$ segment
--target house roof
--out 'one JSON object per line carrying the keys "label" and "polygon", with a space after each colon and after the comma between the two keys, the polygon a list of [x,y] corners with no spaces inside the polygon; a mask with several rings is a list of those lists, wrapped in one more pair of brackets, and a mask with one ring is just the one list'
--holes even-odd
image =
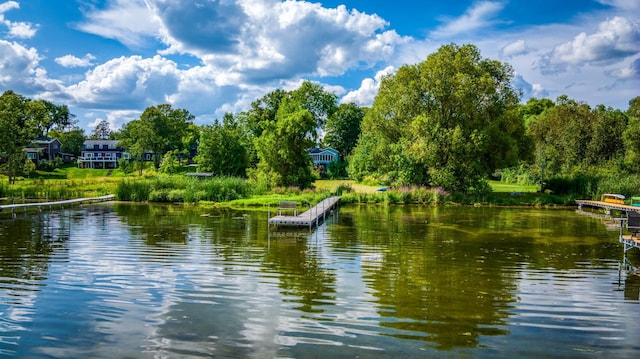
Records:
{"label": "house roof", "polygon": [[336,156],[339,156],[339,152],[336,150],[332,148],[313,148],[308,151],[309,154],[314,154],[329,153]]}
{"label": "house roof", "polygon": [[57,139],[53,138],[36,138],[33,142],[37,143],[38,144],[50,144],[54,142],[61,142]]}
{"label": "house roof", "polygon": [[98,145],[117,145],[119,141],[117,140],[85,140],[83,144],[86,146],[89,145],[89,146]]}

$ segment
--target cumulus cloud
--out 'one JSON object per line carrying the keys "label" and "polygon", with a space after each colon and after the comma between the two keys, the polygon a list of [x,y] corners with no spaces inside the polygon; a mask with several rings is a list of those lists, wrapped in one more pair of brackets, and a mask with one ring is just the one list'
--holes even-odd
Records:
{"label": "cumulus cloud", "polygon": [[477,3],[470,8],[460,17],[453,19],[446,20],[445,24],[439,27],[429,35],[435,38],[448,38],[456,35],[465,33],[486,27],[495,23],[495,16],[504,8],[505,4],[503,2],[485,1]]}
{"label": "cumulus cloud", "polygon": [[67,88],[68,93],[73,96],[78,105],[91,108],[130,109],[137,108],[143,108],[160,103],[166,103],[171,95],[177,93],[181,74],[174,62],[158,56],[151,58],[144,58],[138,56],[116,58],[98,66],[87,72],[84,80]]}
{"label": "cumulus cloud", "polygon": [[343,96],[340,102],[343,103],[355,103],[360,106],[371,106],[378,92],[382,78],[386,75],[393,73],[396,69],[392,66],[389,66],[384,69],[377,72],[374,78],[365,78],[361,83],[360,87],[356,90],[348,92],[345,96]]}
{"label": "cumulus cloud", "polygon": [[620,80],[634,80],[632,79],[640,80],[640,58],[638,58],[628,65],[628,66],[609,71],[607,74],[610,76]]}
{"label": "cumulus cloud", "polygon": [[0,4],[0,23],[4,24],[8,28],[9,32],[8,33],[10,38],[21,38],[25,39],[32,38],[36,34],[37,30],[37,26],[27,22],[14,22],[5,19],[4,14],[6,12],[13,9],[19,9],[19,3],[13,1],[9,1],[4,3]]}
{"label": "cumulus cloud", "polygon": [[568,67],[578,67],[588,64],[609,64],[621,61],[625,58],[640,52],[640,24],[636,21],[617,16],[600,24],[597,32],[588,36],[584,31],[578,35],[571,41],[555,46],[552,51],[544,55],[539,61],[540,70],[544,73],[552,73],[565,71]]}
{"label": "cumulus cloud", "polygon": [[61,57],[56,58],[55,61],[60,65],[67,68],[82,67],[88,67],[93,65],[92,61],[97,58],[91,54],[86,54],[83,58],[79,58],[69,54]]}
{"label": "cumulus cloud", "polygon": [[526,102],[529,98],[533,97],[540,98],[544,98],[549,96],[549,92],[540,84],[532,84],[527,81],[521,74],[516,74],[512,80],[513,87],[521,91],[522,95],[522,101]]}
{"label": "cumulus cloud", "polygon": [[625,10],[635,10],[640,9],[640,3],[636,0],[598,0],[599,3],[617,8]]}
{"label": "cumulus cloud", "polygon": [[60,85],[59,81],[52,80],[47,77],[47,71],[38,63],[41,59],[36,48],[28,48],[15,42],[0,40],[0,87],[12,89],[17,92],[35,93],[39,92],[46,93],[52,91],[56,91],[60,89]]}
{"label": "cumulus cloud", "polygon": [[99,36],[116,40],[130,47],[141,47],[150,39],[160,36],[160,26],[154,12],[149,8],[144,0],[113,0],[108,2],[106,9],[93,9],[85,14],[86,20],[76,25],[79,30]]}
{"label": "cumulus cloud", "polygon": [[118,40],[126,44],[138,44],[141,36],[158,38],[168,47],[158,53],[162,55],[187,54],[195,56],[220,73],[246,83],[265,84],[275,80],[305,76],[338,76],[352,68],[370,67],[391,57],[397,45],[407,40],[391,30],[385,30],[388,23],[381,17],[347,9],[344,5],[333,8],[324,8],[321,4],[302,1],[250,0],[225,0],[202,2],[190,6],[179,0],[137,0],[132,2],[123,0],[112,0],[106,9],[97,9],[87,15],[87,21],[80,26],[82,30]]}
{"label": "cumulus cloud", "polygon": [[528,54],[531,50],[525,40],[520,39],[505,46],[501,49],[501,56],[508,58]]}

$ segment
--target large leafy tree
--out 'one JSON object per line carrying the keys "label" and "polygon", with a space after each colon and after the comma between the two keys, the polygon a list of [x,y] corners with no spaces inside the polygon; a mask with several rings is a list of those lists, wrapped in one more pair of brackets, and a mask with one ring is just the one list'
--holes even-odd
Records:
{"label": "large leafy tree", "polygon": [[30,111],[29,100],[26,98],[9,90],[4,92],[0,97],[0,129],[0,154],[5,161],[0,168],[3,173],[7,175],[10,184],[14,183],[16,176],[21,174],[25,163],[26,155],[23,149],[29,145],[36,133],[35,124]]}
{"label": "large leafy tree", "polygon": [[49,137],[49,132],[53,129],[63,131],[74,125],[75,121],[74,122],[75,115],[69,112],[67,105],[57,105],[51,102],[44,100],[36,100],[34,101],[30,101],[28,105],[30,114],[35,128],[35,135],[38,137]]}
{"label": "large leafy tree", "polygon": [[416,65],[403,66],[395,74],[384,77],[372,107],[363,119],[361,136],[350,166],[350,174],[358,179],[364,176],[373,176],[397,184],[412,184],[442,186],[450,190],[469,191],[487,187],[483,178],[497,168],[513,164],[520,158],[525,135],[522,117],[515,115],[520,94],[511,86],[513,71],[509,65],[493,60],[481,58],[479,51],[475,46],[450,44],[442,47],[423,62]]}
{"label": "large leafy tree", "polygon": [[184,149],[183,137],[188,133],[189,125],[193,122],[194,116],[184,109],[174,109],[168,104],[162,104],[160,105],[148,107],[143,113],[138,120],[134,120],[125,125],[122,132],[119,136],[121,141],[121,145],[132,154],[143,153],[150,150],[153,154],[155,168],[159,168],[161,158],[168,152],[174,150],[180,151]]}
{"label": "large leafy tree", "polygon": [[56,129],[50,130],[50,136],[59,140],[62,144],[61,151],[72,154],[76,156],[80,156],[83,148],[83,144],[86,138],[84,130],[78,127],[74,127],[69,130],[65,131],[61,131]]}
{"label": "large leafy tree", "polygon": [[623,141],[625,148],[625,164],[631,173],[640,173],[640,95],[630,100],[627,112],[629,119],[628,125],[623,134]]}
{"label": "large leafy tree", "polygon": [[236,118],[229,113],[224,116],[222,123],[217,121],[212,125],[207,125],[202,128],[196,160],[199,170],[212,172],[218,175],[238,176],[245,177],[248,164],[248,152],[246,146],[246,137]]}
{"label": "large leafy tree", "polygon": [[105,120],[100,120],[96,125],[90,136],[90,139],[95,140],[106,140],[111,138],[113,132],[112,132],[109,122]]}
{"label": "large leafy tree", "polygon": [[543,164],[548,176],[567,175],[586,170],[594,166],[600,167],[623,158],[626,144],[621,140],[630,118],[624,112],[600,105],[593,109],[588,104],[574,100],[563,95],[558,98],[553,106],[549,106],[540,113],[528,119],[528,131],[535,142],[537,163]]}
{"label": "large leafy tree", "polygon": [[365,113],[364,109],[353,103],[341,104],[330,116],[327,121],[325,128],[324,144],[329,147],[336,149],[340,154],[343,160],[350,155],[353,149],[356,145],[361,131],[361,123]]}
{"label": "large leafy tree", "polygon": [[333,94],[326,92],[321,86],[305,81],[298,89],[291,91],[276,90],[253,103],[251,109],[240,115],[246,131],[251,138],[254,145],[253,149],[249,148],[251,162],[256,164],[257,169],[251,171],[250,177],[266,185],[275,186],[281,185],[306,187],[310,185],[313,178],[310,158],[307,151],[313,147],[318,139],[318,132],[337,107],[337,97]]}

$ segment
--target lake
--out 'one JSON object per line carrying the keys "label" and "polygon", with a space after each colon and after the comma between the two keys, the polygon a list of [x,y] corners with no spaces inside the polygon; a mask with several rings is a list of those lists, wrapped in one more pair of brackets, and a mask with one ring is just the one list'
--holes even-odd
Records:
{"label": "lake", "polygon": [[[640,356],[640,276],[619,268],[624,256],[617,229],[608,229],[601,220],[568,210],[517,208],[344,206],[315,231],[267,228],[267,212],[124,203],[107,203],[51,212],[18,214],[16,219],[0,218],[0,357],[37,358],[432,358],[636,358]],[[626,255],[633,264],[640,265],[640,256],[636,248]]]}

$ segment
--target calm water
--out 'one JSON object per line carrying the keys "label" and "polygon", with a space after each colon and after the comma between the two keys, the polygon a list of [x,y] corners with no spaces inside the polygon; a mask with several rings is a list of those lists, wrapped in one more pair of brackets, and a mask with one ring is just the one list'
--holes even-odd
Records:
{"label": "calm water", "polygon": [[[476,208],[418,208],[346,207],[315,232],[267,232],[266,213],[226,211],[129,204],[105,204],[50,213],[23,215],[14,220],[0,219],[0,357],[39,358],[182,358],[199,357],[242,358],[410,358],[439,357],[516,358],[638,358],[640,354],[640,276],[617,270],[623,257],[616,230],[607,230],[599,220],[559,210]],[[628,254],[632,262],[640,257],[635,250]]]}

